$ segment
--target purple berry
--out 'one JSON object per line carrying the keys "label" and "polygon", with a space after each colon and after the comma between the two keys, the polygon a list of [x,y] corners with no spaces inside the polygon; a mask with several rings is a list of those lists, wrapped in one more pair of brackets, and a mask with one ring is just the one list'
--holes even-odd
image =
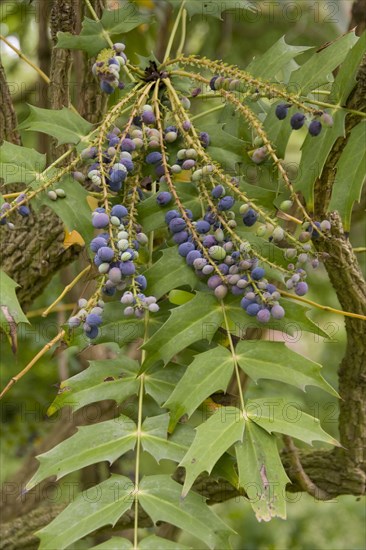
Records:
{"label": "purple berry", "polygon": [[105,247],[107,243],[105,239],[103,237],[99,236],[92,240],[90,244],[90,248],[94,253],[98,252],[98,251],[101,247]]}
{"label": "purple berry", "polygon": [[261,308],[260,307],[257,303],[251,303],[246,307],[246,311],[248,315],[255,317]]}
{"label": "purple berry", "polygon": [[268,309],[264,308],[259,310],[256,316],[258,321],[262,323],[266,323],[269,322],[271,315],[270,311]]}
{"label": "purple berry", "polygon": [[304,114],[298,112],[293,115],[290,122],[292,129],[296,130],[301,129],[304,124],[305,120],[305,115],[302,115]]}
{"label": "purple berry", "polygon": [[173,238],[173,239],[176,244],[180,244],[184,243],[188,240],[189,236],[188,232],[186,231],[179,231],[178,233],[174,233]]}
{"label": "purple berry", "polygon": [[141,116],[142,120],[145,124],[154,124],[156,119],[154,113],[151,111],[144,111]]}
{"label": "purple berry", "polygon": [[310,135],[315,137],[319,135],[322,129],[322,125],[321,122],[317,120],[313,120],[309,125],[308,130]]}
{"label": "purple berry", "polygon": [[161,162],[162,160],[162,154],[159,152],[155,151],[150,153],[146,156],[145,160],[147,164],[157,164]]}
{"label": "purple berry", "polygon": [[212,290],[215,290],[222,282],[222,280],[220,276],[216,274],[209,278],[207,282],[207,286]]}
{"label": "purple berry", "polygon": [[143,291],[147,288],[147,281],[145,276],[143,275],[138,275],[135,279],[138,285],[140,290]]}
{"label": "purple berry", "polygon": [[203,239],[202,243],[205,247],[209,248],[217,244],[217,242],[216,238],[212,235],[208,235]]}
{"label": "purple berry", "polygon": [[186,226],[186,223],[184,219],[179,217],[171,220],[171,221],[169,224],[169,228],[172,233],[177,233],[184,230]]}
{"label": "purple berry", "polygon": [[130,152],[134,151],[136,149],[136,145],[135,144],[131,139],[127,138],[126,138],[122,140],[121,145],[121,151],[125,151]]}
{"label": "purple berry", "polygon": [[201,142],[204,148],[206,148],[209,146],[210,142],[210,138],[208,133],[206,132],[201,132],[199,136]]}
{"label": "purple berry", "polygon": [[156,200],[157,202],[160,206],[164,206],[168,204],[172,200],[172,196],[170,192],[164,191],[165,192],[160,192],[157,196]]}
{"label": "purple berry", "polygon": [[126,207],[122,205],[114,205],[111,210],[111,215],[114,216],[115,216],[120,219],[127,216],[128,215],[128,211]]}
{"label": "purple berry", "polygon": [[134,164],[132,160],[130,159],[128,159],[122,158],[120,161],[121,164],[125,166],[128,172],[132,172],[134,168]]}
{"label": "purple berry", "polygon": [[76,316],[73,316],[69,318],[68,322],[68,326],[71,328],[75,328],[79,327],[81,323],[81,319],[80,318]]}
{"label": "purple berry", "polygon": [[107,214],[103,213],[98,213],[92,217],[92,224],[95,228],[99,229],[107,227],[109,223],[109,217]]}
{"label": "purple berry", "polygon": [[112,261],[114,257],[114,253],[113,249],[107,246],[101,246],[103,247],[99,248],[97,253],[98,257],[103,261],[101,262],[110,262]]}
{"label": "purple berry", "polygon": [[228,195],[226,196],[225,196],[221,199],[220,200],[218,204],[218,209],[221,211],[225,211],[231,209],[235,202],[235,199],[232,197]]}
{"label": "purple berry", "polygon": [[91,313],[86,318],[86,323],[91,327],[95,326],[99,326],[102,322],[102,317],[101,319],[100,315]]}
{"label": "purple berry", "polygon": [[299,296],[304,296],[308,291],[308,286],[306,282],[300,282],[296,285],[295,289],[295,293]]}
{"label": "purple berry", "polygon": [[25,205],[21,205],[18,209],[18,213],[23,217],[25,217],[29,216],[30,212],[30,209]]}
{"label": "purple berry", "polygon": [[180,244],[178,248],[178,252],[182,257],[186,257],[190,252],[195,250],[195,247],[193,243],[189,242],[185,242],[181,244]]}
{"label": "purple berry", "polygon": [[277,304],[271,308],[271,314],[274,319],[278,320],[282,319],[285,315],[285,311],[282,306],[281,306]]}
{"label": "purple berry", "polygon": [[251,275],[252,279],[256,280],[257,281],[263,278],[265,274],[265,270],[264,269],[260,267],[257,267],[252,270]]}
{"label": "purple berry", "polygon": [[280,104],[276,106],[276,108],[275,113],[277,118],[280,120],[281,120],[285,119],[288,113],[288,110],[290,106],[290,104]]}
{"label": "purple berry", "polygon": [[131,261],[127,261],[125,262],[121,262],[120,264],[120,268],[122,275],[127,276],[133,275],[135,272],[135,266],[133,262]]}
{"label": "purple berry", "polygon": [[249,208],[249,209],[244,215],[242,219],[243,219],[243,223],[248,227],[249,227],[253,226],[256,222],[258,218],[258,215],[253,209]]}
{"label": "purple berry", "polygon": [[103,79],[100,83],[100,87],[102,91],[108,94],[112,94],[114,92],[114,88],[109,83],[104,80]]}
{"label": "purple berry", "polygon": [[196,229],[199,234],[204,234],[210,231],[211,226],[208,222],[203,220],[199,220],[196,224]]}
{"label": "purple berry", "polygon": [[219,76],[215,76],[211,78],[209,85],[211,89],[211,90],[215,91],[216,90],[215,85],[216,80],[220,77]]}
{"label": "purple berry", "polygon": [[212,196],[217,199],[221,197],[221,196],[225,194],[225,188],[221,185],[217,185],[211,192]]}
{"label": "purple berry", "polygon": [[165,220],[168,225],[170,223],[172,219],[180,217],[179,213],[175,210],[169,210],[165,215]]}
{"label": "purple berry", "polygon": [[186,257],[186,263],[190,266],[192,266],[195,259],[200,258],[202,257],[202,253],[197,250],[193,250],[189,252]]}

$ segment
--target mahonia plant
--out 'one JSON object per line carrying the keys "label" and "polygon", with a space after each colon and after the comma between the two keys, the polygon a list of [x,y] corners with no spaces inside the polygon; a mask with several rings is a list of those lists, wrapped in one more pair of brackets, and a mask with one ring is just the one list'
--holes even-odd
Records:
{"label": "mahonia plant", "polygon": [[[16,231],[17,216],[33,216],[29,205],[53,207],[69,229],[79,231],[89,252],[90,263],[77,280],[88,271],[96,279],[96,291],[88,298],[82,297],[66,325],[43,351],[62,340],[71,347],[113,342],[121,348],[112,360],[92,361],[88,369],[62,382],[49,415],[68,405],[73,411],[107,398],[120,404],[123,415],[79,429],[77,433],[39,457],[40,467],[27,486],[28,491],[48,476],[60,478],[95,463],[120,461],[122,474],[113,474],[95,488],[99,496],[93,503],[80,493],[49,525],[38,532],[41,548],[65,548],[106,525],[116,525],[131,508],[134,542],[117,535],[97,548],[165,548],[168,542],[152,533],[143,539],[139,523],[142,509],[153,525],[165,521],[191,534],[209,548],[229,548],[232,531],[195,490],[195,481],[207,472],[213,480],[227,482],[228,498],[238,493],[248,499],[259,521],[286,517],[286,486],[290,481],[281,462],[276,432],[311,444],[313,440],[338,445],[313,416],[296,409],[297,423],[286,413],[292,402],[269,395],[259,399],[246,399],[239,374],[243,372],[253,380],[267,379],[302,388],[312,384],[337,397],[337,393],[320,374],[320,365],[288,348],[283,341],[268,341],[264,332],[255,340],[244,338],[250,329],[264,327],[291,335],[295,328],[328,337],[306,314],[307,274],[323,261],[313,242],[332,238],[330,221],[312,218],[313,181],[301,182],[305,168],[301,164],[298,179],[290,178],[283,159],[290,134],[307,126],[306,153],[321,158],[324,149],[319,136],[330,133],[329,142],[339,135],[333,128],[344,123],[346,112],[337,101],[338,86],[344,70],[341,66],[332,88],[327,81],[330,66],[323,61],[334,58],[334,66],[352,65],[359,54],[356,38],[344,37],[291,74],[289,83],[275,82],[272,74],[258,76],[261,60],[253,61],[247,71],[220,62],[180,53],[171,58],[172,36],[163,62],[153,58],[136,66],[128,61],[128,44],[107,42],[90,68],[102,91],[112,97],[102,122],[93,126],[68,107],[58,112],[35,108],[19,128],[30,131],[44,121],[55,121],[44,130],[70,148],[49,167],[37,151],[6,143],[2,147],[2,175],[6,183],[22,182],[27,186],[10,201],[5,194],[1,207],[2,231]],[[161,465],[153,473],[143,468],[142,451],[174,465],[172,475]],[[330,86],[331,103],[316,101],[312,89]],[[124,457],[134,451],[134,473],[123,467]],[[73,37],[60,33],[62,47],[76,48]],[[141,359],[131,359],[127,349],[137,341]],[[236,382],[236,396],[225,394],[232,379]],[[216,122],[205,125],[205,117],[216,112]],[[178,13],[175,30],[185,12],[184,1]],[[185,548],[181,544],[169,542],[169,548]],[[4,392],[22,376],[22,372],[10,382]]]}

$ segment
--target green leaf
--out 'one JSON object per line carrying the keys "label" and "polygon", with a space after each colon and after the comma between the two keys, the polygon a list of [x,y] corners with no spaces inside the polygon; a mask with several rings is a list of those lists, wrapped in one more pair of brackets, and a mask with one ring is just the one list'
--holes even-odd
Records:
{"label": "green leaf", "polygon": [[18,130],[35,131],[41,132],[55,137],[58,141],[58,145],[69,143],[76,144],[80,142],[85,136],[91,132],[93,125],[81,117],[80,115],[69,108],[64,107],[60,110],[44,109],[29,105],[30,113],[26,119],[22,123],[18,125]]}
{"label": "green leaf", "polygon": [[261,56],[253,59],[245,70],[255,77],[270,80],[274,79],[286,64],[297,56],[311,48],[307,46],[294,46],[286,43],[284,35]]}
{"label": "green leaf", "polygon": [[185,499],[181,499],[181,485],[174,481],[168,475],[156,475],[143,478],[140,484],[139,502],[147,514],[152,518],[153,522],[162,521],[170,523],[186,531],[205,543],[210,549],[219,548],[223,550],[229,548],[228,543],[228,536],[234,533],[205,503],[202,496],[192,492],[189,493]]}
{"label": "green leaf", "polygon": [[236,353],[238,362],[243,371],[253,380],[256,382],[260,379],[266,379],[275,380],[289,384],[304,390],[307,385],[311,385],[316,386],[333,395],[339,397],[337,392],[332,388],[320,374],[321,365],[312,361],[288,348],[283,342],[259,341],[240,341],[236,347]]}
{"label": "green leaf", "polygon": [[147,394],[148,394],[160,405],[166,401],[173,391],[181,377],[182,377],[185,370],[182,366],[175,364],[169,364],[164,367],[158,366],[154,367],[147,372],[144,377],[144,386]]}
{"label": "green leaf", "polygon": [[58,38],[57,47],[75,50],[82,50],[86,52],[91,56],[95,55],[104,48],[111,47],[106,37],[127,33],[144,22],[147,18],[140,14],[136,3],[125,0],[121,0],[119,9],[113,10],[104,10],[100,21],[95,21],[87,17],[83,18],[82,29],[79,35],[75,35],[68,32],[58,32]]}
{"label": "green leaf", "polygon": [[[129,550],[133,548],[133,546],[131,542],[127,539],[120,537],[113,537],[102,543],[89,549],[92,550]],[[141,549],[141,544],[140,547]]]}
{"label": "green leaf", "polygon": [[32,202],[37,210],[42,206],[46,206],[52,209],[64,223],[68,231],[76,230],[83,238],[86,243],[89,243],[95,233],[91,221],[91,210],[87,201],[88,193],[84,188],[69,176],[65,175],[59,182],[55,184],[55,188],[62,188],[66,194],[66,198],[60,198],[55,201],[50,199],[46,193],[40,193]]}
{"label": "green leaf", "polygon": [[115,525],[119,518],[130,508],[133,501],[132,493],[135,487],[130,479],[124,476],[112,474],[109,479],[79,494],[74,501],[49,524],[35,534],[41,539],[39,550],[63,550],[74,542],[105,525]]}
{"label": "green leaf", "polygon": [[176,246],[162,250],[162,256],[143,274],[147,277],[149,293],[158,299],[171,290],[184,286],[188,286],[193,290],[197,284],[197,277],[192,269],[186,264],[185,259],[180,256]]}
{"label": "green leaf", "polygon": [[328,82],[329,77],[334,69],[338,67],[344,60],[348,52],[357,40],[354,31],[346,33],[326,47],[317,52],[297,70],[292,73],[290,78],[289,85],[294,92],[305,95],[314,88],[316,88]]}
{"label": "green leaf", "polygon": [[357,82],[356,77],[361,63],[365,53],[366,45],[366,33],[364,32],[358,39],[354,46],[349,51],[342,64],[335,78],[329,98],[329,103],[336,103],[343,106]]}
{"label": "green leaf", "polygon": [[0,327],[8,336],[12,344],[13,351],[16,352],[17,348],[17,337],[16,326],[20,323],[25,323],[29,324],[28,320],[21,308],[18,301],[15,290],[19,285],[8,276],[4,271],[0,270]]}
{"label": "green leaf", "polygon": [[139,542],[139,548],[143,550],[188,550],[189,547],[181,544],[180,542],[178,543],[153,535],[152,535],[145,538]]}
{"label": "green leaf", "polygon": [[296,190],[302,193],[310,210],[314,209],[314,185],[317,178],[321,176],[326,161],[337,139],[345,136],[345,122],[346,112],[338,110],[329,110],[329,112],[334,118],[334,126],[330,128],[328,127],[323,129],[319,136],[313,137],[308,133],[301,148],[301,159],[297,176],[293,183]]}
{"label": "green leaf", "polygon": [[213,295],[202,292],[197,292],[194,298],[187,303],[172,310],[169,318],[162,326],[147,342],[143,347],[147,353],[147,357],[143,365],[143,369],[145,370],[161,359],[166,364],[174,355],[194,342],[205,339],[210,342],[218,328],[222,322],[223,316],[221,307],[217,300]]}
{"label": "green leaf", "polygon": [[169,429],[171,432],[179,420],[179,418],[185,414],[191,415],[202,402],[210,395],[219,390],[226,391],[228,385],[234,368],[232,356],[230,352],[221,346],[217,347],[197,355],[188,367],[183,376],[177,384],[172,394],[163,406],[171,410],[171,419]]}
{"label": "green leaf", "polygon": [[366,122],[362,121],[352,129],[350,136],[340,157],[336,165],[336,178],[332,190],[331,200],[328,209],[329,211],[338,210],[342,218],[343,224],[346,231],[350,230],[353,205],[355,201],[360,201],[361,197],[362,187],[365,181],[366,169],[366,149],[364,146],[366,142]]}
{"label": "green leaf", "polygon": [[238,468],[240,485],[245,491],[258,521],[269,521],[274,517],[286,518],[286,498],[285,487],[290,481],[285,472],[279,455],[275,436],[270,435],[250,421],[246,426],[243,443],[239,443],[235,446]]}
{"label": "green leaf", "polygon": [[235,137],[225,130],[226,123],[214,122],[204,126],[203,130],[209,133],[210,137],[210,144],[207,151],[211,158],[220,164],[227,171],[234,169],[236,164],[242,162],[245,152],[245,142]]}
{"label": "green leaf", "polygon": [[4,181],[5,184],[16,183],[22,183],[29,184],[40,179],[39,177],[46,165],[46,155],[38,152],[33,149],[17,145],[4,141],[0,148],[0,176]]}
{"label": "green leaf", "polygon": [[38,469],[27,485],[27,491],[46,478],[55,475],[59,479],[70,473],[95,463],[107,461],[111,464],[118,458],[128,451],[134,449],[137,437],[136,430],[136,425],[128,416],[120,415],[118,418],[86,426],[80,426],[75,434],[47,452],[36,457],[40,463]]}
{"label": "green leaf", "polygon": [[338,442],[321,428],[319,419],[305,413],[297,408],[294,403],[275,398],[262,398],[248,401],[246,407],[248,418],[264,429],[269,433],[277,432],[291,436],[311,444],[313,440],[322,441],[334,445],[339,446]]}
{"label": "green leaf", "polygon": [[281,298],[281,304],[287,313],[284,318],[280,320],[271,320],[266,324],[264,329],[263,325],[254,318],[247,315],[240,305],[240,300],[238,301],[237,297],[230,297],[225,302],[225,306],[227,314],[232,324],[231,328],[231,332],[239,337],[243,337],[247,330],[253,328],[261,329],[261,331],[270,329],[278,331],[284,337],[288,334],[292,338],[286,338],[288,342],[294,342],[299,340],[303,332],[309,332],[315,334],[317,338],[323,338],[328,339],[331,337],[324,331],[317,324],[307,317],[307,313],[311,308],[303,305],[298,302],[294,302],[289,299]]}
{"label": "green leaf", "polygon": [[182,494],[183,498],[187,495],[198,475],[204,471],[210,474],[212,469],[221,456],[237,441],[242,441],[245,425],[245,421],[242,413],[238,408],[232,407],[220,407],[207,421],[199,425],[196,429],[196,436],[191,446],[179,466],[186,468],[186,474]]}
{"label": "green leaf", "polygon": [[[224,2],[217,2],[214,0],[206,0],[202,2],[195,0],[187,0],[184,6],[186,9],[190,18],[195,15],[199,15],[203,18],[212,17],[222,20],[221,14],[226,11],[230,11],[235,10],[235,14],[240,10],[256,11],[255,2],[248,0],[227,0]],[[168,1],[175,7],[180,4],[173,0]]]}
{"label": "green leaf", "polygon": [[168,459],[179,463],[186,453],[193,440],[194,434],[193,428],[187,425],[180,425],[172,436],[168,438],[168,434],[169,414],[165,413],[157,416],[146,418],[142,426],[142,437],[141,437],[143,449],[152,455],[158,463],[162,459]]}
{"label": "green leaf", "polygon": [[138,362],[127,357],[125,353],[121,353],[121,355],[115,359],[95,361],[90,361],[89,367],[78,374],[60,383],[59,394],[49,408],[46,414],[51,415],[58,411],[65,406],[69,406],[74,412],[87,404],[109,399],[114,400],[118,403],[122,402],[127,398],[138,393],[139,383],[137,379],[138,367]]}

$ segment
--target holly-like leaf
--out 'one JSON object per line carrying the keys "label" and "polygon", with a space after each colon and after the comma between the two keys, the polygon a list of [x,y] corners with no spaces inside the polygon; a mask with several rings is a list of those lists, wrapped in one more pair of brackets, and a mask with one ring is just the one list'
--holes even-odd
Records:
{"label": "holly-like leaf", "polygon": [[177,543],[154,535],[152,535],[145,538],[139,542],[139,548],[143,550],[187,550],[190,548],[180,543],[181,542]]}
{"label": "holly-like leaf", "polygon": [[350,230],[353,205],[355,201],[360,201],[361,197],[362,187],[365,181],[366,171],[366,149],[364,145],[366,142],[366,122],[362,121],[352,129],[349,139],[336,165],[336,178],[332,190],[331,200],[328,209],[329,211],[338,210],[342,218],[343,224],[346,231]]}
{"label": "holly-like leaf", "polygon": [[193,270],[186,264],[185,259],[178,254],[177,247],[175,246],[162,250],[162,256],[143,274],[147,277],[149,293],[158,299],[171,290],[184,286],[188,286],[193,290],[197,284],[197,278]]}
{"label": "holly-like leaf", "polygon": [[24,183],[28,185],[34,182],[38,182],[36,186],[40,186],[40,176],[46,165],[46,155],[38,152],[33,149],[17,145],[4,141],[0,148],[0,179],[3,179],[5,184],[16,183]]}
{"label": "holly-like leaf", "polygon": [[232,356],[230,352],[221,346],[218,346],[203,353],[197,354],[174,389],[168,400],[164,403],[164,407],[170,409],[171,415],[169,430],[172,431],[179,420],[179,418],[185,414],[191,415],[202,402],[210,395],[219,390],[226,391],[229,382],[234,368]]}
{"label": "holly-like leaf", "polygon": [[69,143],[76,144],[80,142],[85,136],[91,132],[93,125],[80,116],[80,115],[69,108],[64,107],[60,110],[44,109],[30,105],[28,105],[30,112],[28,116],[22,123],[18,125],[18,130],[35,131],[41,132],[55,137],[58,141],[58,145]]}
{"label": "holly-like leaf", "polygon": [[161,359],[165,364],[177,353],[194,342],[205,339],[210,342],[218,328],[221,325],[223,317],[221,306],[213,295],[201,292],[197,292],[194,298],[187,303],[179,307],[173,309],[169,318],[161,327],[143,346],[147,353],[147,357],[142,366],[143,370],[146,370]]}
{"label": "holly-like leaf", "polygon": [[18,301],[15,290],[19,285],[8,276],[4,271],[0,270],[0,323],[1,329],[5,331],[5,333],[10,335],[15,330],[16,333],[16,326],[20,323],[25,323],[29,324],[29,322],[22,310]]}
{"label": "holly-like leaf", "polygon": [[169,414],[165,413],[157,416],[146,418],[142,426],[142,436],[141,438],[143,449],[152,455],[158,463],[162,459],[168,459],[179,463],[186,453],[193,440],[194,434],[193,428],[187,425],[179,425],[173,435],[168,438],[168,434]]}
{"label": "holly-like leaf", "polygon": [[338,110],[329,110],[329,112],[334,118],[334,126],[330,128],[324,128],[319,136],[313,137],[308,133],[301,148],[302,154],[297,177],[293,182],[296,190],[302,193],[309,209],[313,210],[314,206],[314,185],[317,178],[321,176],[326,161],[337,139],[345,135],[345,122],[346,112]]}
{"label": "holly-like leaf", "polygon": [[104,10],[100,21],[95,21],[87,17],[83,18],[82,29],[79,35],[75,35],[68,32],[58,32],[58,38],[57,47],[75,50],[82,50],[86,52],[91,56],[95,55],[104,48],[110,47],[109,41],[107,40],[108,36],[112,36],[127,33],[138,26],[146,20],[146,17],[141,14],[136,3],[125,0],[119,2],[119,8],[114,10]]}
{"label": "holly-like leaf", "polygon": [[160,405],[166,401],[173,391],[179,381],[183,375],[185,369],[181,366],[173,363],[164,367],[158,366],[151,369],[144,375],[144,386],[147,394],[148,394]]}
{"label": "holly-like leaf", "polygon": [[332,388],[320,374],[321,365],[312,361],[301,355],[296,353],[290,349],[282,342],[258,341],[240,341],[236,347],[236,354],[239,365],[248,376],[256,382],[260,379],[268,379],[280,381],[297,387],[305,391],[305,387],[308,385],[316,386],[333,395],[339,397],[337,392]]}
{"label": "holly-like leaf", "polygon": [[132,494],[134,486],[130,479],[124,476],[112,475],[107,480],[79,494],[72,503],[44,528],[35,533],[41,539],[39,550],[63,550],[74,542],[105,525],[115,525],[119,518],[130,508],[134,498]]}
{"label": "holly-like leaf", "polygon": [[354,31],[350,31],[317,52],[297,70],[292,73],[289,83],[292,90],[302,94],[306,94],[313,89],[327,83],[332,72],[336,68],[343,62],[348,52],[357,41]]}
{"label": "holly-like leaf", "polygon": [[245,426],[245,421],[242,413],[238,408],[232,407],[220,407],[207,421],[199,425],[196,429],[196,436],[190,448],[179,465],[186,468],[186,474],[183,488],[182,495],[186,496],[199,474],[205,471],[210,474],[212,469],[221,456],[235,443],[242,440]]}
{"label": "holly-like leaf", "polygon": [[211,158],[219,163],[227,171],[234,169],[236,164],[242,162],[245,152],[245,142],[235,137],[225,130],[226,125],[219,122],[213,122],[215,123],[206,124],[202,129],[210,135],[210,144],[207,150]]}
{"label": "holly-like leaf", "polygon": [[247,422],[243,442],[235,445],[240,485],[245,491],[258,520],[269,521],[274,517],[286,518],[286,498],[285,487],[290,481],[285,472],[279,455],[275,436],[269,434],[264,430],[252,422]]}
{"label": "holly-like leaf", "polygon": [[114,359],[95,361],[91,361],[88,368],[82,371],[78,374],[68,379],[61,382],[58,396],[56,398],[49,408],[46,414],[51,415],[58,411],[65,406],[69,406],[74,412],[87,404],[109,399],[114,400],[118,403],[122,402],[127,398],[138,393],[139,383],[137,379],[138,367],[138,363],[122,353],[120,356]]}
{"label": "holly-like leaf", "polygon": [[[89,549],[92,550],[129,550],[133,548],[132,542],[127,539],[120,537],[113,537],[102,543]],[[140,547],[141,549],[141,544]]]}
{"label": "holly-like leaf", "polygon": [[339,446],[338,442],[321,428],[319,419],[305,413],[296,407],[294,403],[275,398],[262,398],[248,401],[246,407],[248,418],[264,429],[269,433],[275,432],[285,434],[294,437],[310,444],[315,440],[325,442],[334,445]]}
{"label": "holly-like leaf", "polygon": [[[200,15],[205,21],[207,17],[213,17],[222,20],[222,13],[228,10],[245,10],[256,11],[256,7],[254,2],[247,0],[227,0],[224,2],[217,2],[213,0],[206,0],[203,2],[199,2],[196,0],[186,0],[184,5],[190,17],[196,15]],[[178,3],[174,0],[168,0],[175,8]]]}
{"label": "holly-like leaf", "polygon": [[[289,299],[281,298],[281,304],[287,313],[284,318],[280,320],[271,319],[265,326],[265,330],[271,329],[280,332],[283,337],[290,341],[298,341],[303,332],[309,332],[315,334],[316,338],[321,337],[325,339],[330,339],[329,335],[307,316],[307,312],[310,311],[310,308],[297,302],[293,302]],[[241,338],[248,329],[255,328],[264,330],[263,324],[257,321],[256,318],[249,317],[241,307],[237,297],[230,297],[225,302],[225,306],[227,314],[231,322],[231,332]],[[291,338],[290,339],[285,335],[289,334]]]}
{"label": "holly-like leaf", "polygon": [[205,543],[210,549],[219,548],[223,550],[229,548],[228,541],[228,537],[234,533],[205,503],[201,495],[191,492],[187,496],[184,500],[181,497],[181,485],[174,481],[167,475],[155,475],[143,478],[140,484],[140,489],[139,502],[147,514],[152,518],[153,522],[162,521],[172,524],[186,531]]}
{"label": "holly-like leaf", "polygon": [[344,104],[357,82],[356,78],[363,56],[364,58],[366,47],[366,33],[363,33],[358,39],[354,46],[350,49],[339,70],[334,81],[329,99],[329,103],[336,103],[339,105],[344,105]]}
{"label": "holly-like leaf", "polygon": [[264,54],[257,58],[254,58],[245,70],[255,77],[262,78],[268,80],[274,79],[285,65],[287,64],[297,56],[311,48],[307,46],[294,46],[286,43],[284,35],[268,49]]}
{"label": "holly-like leaf", "polygon": [[134,449],[136,441],[136,425],[128,416],[120,415],[118,418],[86,426],[80,426],[75,434],[47,452],[37,457],[40,464],[37,471],[27,485],[28,491],[47,477],[56,475],[56,479],[60,479],[69,473],[98,462],[107,461],[111,464],[122,455],[128,451]]}
{"label": "holly-like leaf", "polygon": [[89,243],[93,236],[94,230],[91,221],[91,211],[87,200],[88,194],[86,190],[68,175],[65,175],[59,182],[55,184],[55,187],[65,190],[66,198],[60,198],[55,201],[50,199],[46,193],[40,193],[32,202],[37,210],[42,206],[46,206],[52,209],[64,223],[68,231],[76,230],[83,238],[85,242]]}

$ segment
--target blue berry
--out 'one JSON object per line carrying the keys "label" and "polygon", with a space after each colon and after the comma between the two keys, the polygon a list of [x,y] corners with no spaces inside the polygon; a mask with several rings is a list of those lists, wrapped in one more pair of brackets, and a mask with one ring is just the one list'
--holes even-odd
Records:
{"label": "blue berry", "polygon": [[256,316],[258,321],[262,323],[266,323],[269,322],[271,315],[270,311],[268,309],[264,308],[259,310]]}
{"label": "blue berry", "polygon": [[122,205],[114,205],[111,210],[111,215],[114,216],[118,217],[120,219],[128,215],[128,211],[126,207]]}
{"label": "blue berry", "polygon": [[107,243],[105,239],[100,236],[98,236],[91,241],[90,245],[90,249],[95,253],[102,247],[106,246]]}
{"label": "blue berry", "polygon": [[179,231],[178,233],[174,233],[173,238],[173,239],[176,244],[180,244],[184,243],[188,240],[189,236],[188,232],[186,231]]}
{"label": "blue berry", "polygon": [[285,119],[288,113],[288,110],[290,106],[289,104],[280,104],[276,106],[275,114],[278,119],[281,120]]}
{"label": "blue berry", "polygon": [[304,296],[308,291],[308,286],[306,282],[300,282],[296,285],[295,289],[295,293],[299,296]]}
{"label": "blue berry", "polygon": [[220,200],[218,204],[218,209],[221,211],[225,211],[231,209],[235,202],[235,199],[232,197],[228,195],[226,196],[225,196],[221,199]]}
{"label": "blue berry", "polygon": [[172,219],[180,217],[179,213],[175,210],[169,210],[165,215],[165,220],[168,225],[170,223]]}
{"label": "blue berry", "polygon": [[260,267],[257,267],[252,270],[251,275],[252,279],[257,280],[257,281],[263,278],[265,274],[265,270],[264,269]]}
{"label": "blue berry", "polygon": [[215,76],[211,78],[209,85],[211,89],[211,90],[215,91],[216,90],[215,85],[216,80],[220,77],[219,76]]}
{"label": "blue berry", "polygon": [[248,315],[255,317],[261,308],[260,307],[257,303],[251,303],[246,307],[246,311]]}
{"label": "blue berry", "polygon": [[133,262],[131,261],[127,261],[125,262],[121,262],[120,264],[120,268],[122,275],[127,276],[133,275],[135,272],[135,266]]}
{"label": "blue berry", "polygon": [[204,148],[207,148],[209,146],[210,142],[210,138],[208,133],[206,132],[200,132],[200,133],[199,137],[202,144]]}
{"label": "blue berry", "polygon": [[18,209],[18,213],[23,217],[25,217],[29,216],[30,212],[30,209],[25,205],[21,205]]}
{"label": "blue berry", "polygon": [[99,326],[102,322],[102,318],[98,314],[90,313],[86,318],[86,323],[91,327],[95,326]]}
{"label": "blue berry", "polygon": [[110,262],[112,261],[114,257],[114,253],[113,249],[107,246],[103,246],[98,250],[97,254],[98,256],[102,261],[103,262]]}
{"label": "blue berry", "polygon": [[161,206],[166,206],[170,201],[171,203],[172,197],[171,193],[165,191],[159,193],[156,198],[156,202]]}
{"label": "blue berry", "polygon": [[304,114],[298,112],[293,115],[290,122],[292,129],[296,130],[301,129],[304,124],[305,120],[305,115],[302,115]]}
{"label": "blue berry", "polygon": [[208,221],[203,220],[199,220],[196,224],[196,229],[199,234],[204,234],[210,231],[211,226]]}
{"label": "blue berry", "polygon": [[195,259],[200,258],[202,258],[202,253],[197,250],[193,250],[189,252],[186,257],[186,263],[190,266],[192,266]]}
{"label": "blue berry", "polygon": [[309,125],[309,126],[308,130],[310,135],[315,137],[319,135],[322,129],[322,125],[320,121],[316,120],[313,120]]}
{"label": "blue berry", "polygon": [[109,222],[109,217],[107,214],[103,213],[97,213],[92,219],[92,224],[94,228],[100,229],[108,226]]}
{"label": "blue berry", "polygon": [[104,80],[103,79],[100,83],[100,87],[102,91],[108,94],[112,94],[114,92],[114,88],[109,83]]}
{"label": "blue berry", "polygon": [[97,326],[93,326],[93,327],[84,328],[86,336],[90,339],[95,339],[98,335],[99,331]]}
{"label": "blue berry", "polygon": [[179,217],[171,220],[171,221],[169,224],[169,228],[172,233],[177,233],[184,230],[186,226],[186,223],[184,219]]}
{"label": "blue berry", "polygon": [[145,276],[143,275],[138,275],[135,279],[138,285],[140,290],[143,291],[147,288],[147,281]]}
{"label": "blue berry", "polygon": [[249,208],[249,209],[244,215],[242,219],[243,219],[244,226],[245,225],[249,227],[253,226],[256,222],[258,218],[258,215],[253,209]]}
{"label": "blue berry", "polygon": [[211,192],[212,196],[217,199],[221,197],[221,196],[225,194],[225,188],[221,185],[217,185]]}
{"label": "blue berry", "polygon": [[130,159],[124,158],[122,159],[121,159],[120,163],[124,165],[126,168],[128,172],[132,172],[134,168],[134,164],[132,160]]}
{"label": "blue berry", "polygon": [[189,242],[185,242],[181,244],[180,244],[178,248],[178,252],[182,257],[186,257],[190,252],[195,250],[195,247],[193,243]]}
{"label": "blue berry", "polygon": [[162,160],[162,155],[159,151],[155,151],[150,153],[146,156],[145,160],[147,164],[157,164],[161,162]]}

